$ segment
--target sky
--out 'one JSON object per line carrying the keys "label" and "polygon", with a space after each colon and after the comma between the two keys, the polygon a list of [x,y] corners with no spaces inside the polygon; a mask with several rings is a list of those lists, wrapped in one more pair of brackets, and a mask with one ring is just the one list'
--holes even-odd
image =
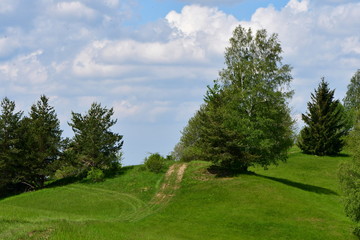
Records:
{"label": "sky", "polygon": [[8,97],[16,103],[18,109],[28,113],[31,106],[44,94],[50,98],[50,103],[55,109],[64,131],[64,137],[70,137],[74,134],[68,125],[72,111],[84,114],[93,102],[97,102],[108,108],[114,108],[114,117],[119,121],[111,130],[124,135],[124,165],[140,164],[149,153],[169,154],[181,136],[181,131],[202,103],[207,85],[211,85],[224,65],[224,51],[235,27],[239,25],[256,30],[266,28],[269,34],[277,33],[283,49],[283,64],[291,64],[293,80],[291,85],[296,93],[290,103],[292,114],[300,129],[301,124],[300,115],[306,111],[306,104],[323,76],[335,90],[335,98],[343,99],[351,78],[360,66],[360,0],[101,0],[32,0],[0,0],[0,98]]}

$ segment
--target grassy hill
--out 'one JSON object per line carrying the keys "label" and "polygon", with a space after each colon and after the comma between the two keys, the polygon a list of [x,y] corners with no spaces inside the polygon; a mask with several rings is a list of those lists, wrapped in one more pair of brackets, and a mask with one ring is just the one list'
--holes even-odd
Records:
{"label": "grassy hill", "polygon": [[146,239],[150,240],[215,239],[259,240],[300,239],[352,240],[356,239],[351,233],[353,224],[344,216],[337,178],[337,170],[339,162],[346,160],[347,156],[333,157],[320,157],[304,155],[294,148],[287,163],[264,170],[260,168],[251,169],[255,174],[241,175],[234,177],[218,177],[207,170],[209,162],[192,162],[188,164],[182,180],[180,174],[181,168],[185,169],[184,165],[177,163],[168,175],[151,173],[141,170],[139,166],[125,168],[118,176],[96,184],[76,183],[23,194],[0,200],[0,239],[107,239]]}

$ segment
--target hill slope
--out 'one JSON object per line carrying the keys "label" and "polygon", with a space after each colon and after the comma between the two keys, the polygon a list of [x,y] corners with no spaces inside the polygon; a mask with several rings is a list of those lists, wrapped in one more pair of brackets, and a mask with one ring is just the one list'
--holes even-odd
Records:
{"label": "hill slope", "polygon": [[305,155],[296,150],[291,155],[288,163],[265,170],[258,168],[251,169],[255,174],[224,178],[217,177],[207,171],[208,162],[192,162],[188,164],[183,178],[178,179],[182,165],[178,163],[173,168],[173,174],[153,174],[134,167],[125,169],[123,174],[99,184],[86,184],[78,183],[14,196],[0,201],[0,239],[153,239],[220,239],[267,239],[303,239],[352,240],[356,238],[351,235],[352,224],[344,215],[336,175],[338,164],[347,157],[319,157]]}

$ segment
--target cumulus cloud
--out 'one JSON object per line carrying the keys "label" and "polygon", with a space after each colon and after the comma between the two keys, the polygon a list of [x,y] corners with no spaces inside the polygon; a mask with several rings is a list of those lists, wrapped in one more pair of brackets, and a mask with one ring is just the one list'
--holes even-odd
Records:
{"label": "cumulus cloud", "polygon": [[[165,18],[167,22],[166,28],[168,29],[166,38],[161,41],[151,41],[130,39],[114,40],[98,40],[91,43],[84,48],[76,57],[73,64],[73,71],[76,75],[86,77],[92,76],[105,77],[119,77],[126,78],[131,76],[145,74],[151,77],[159,79],[165,78],[172,79],[178,77],[195,78],[201,76],[206,77],[215,72],[213,68],[214,64],[220,67],[220,64],[225,47],[232,32],[238,23],[235,17],[226,14],[216,8],[201,7],[197,5],[185,6],[180,13],[173,11],[168,14]],[[164,26],[161,21],[160,26]],[[213,75],[210,79],[214,79]]]}
{"label": "cumulus cloud", "polygon": [[62,17],[69,18],[69,17],[74,18],[85,18],[90,19],[94,18],[96,14],[95,10],[92,9],[88,7],[82,3],[77,1],[73,1],[75,2],[58,2],[53,8],[51,12],[53,14],[55,14]]}
{"label": "cumulus cloud", "polygon": [[0,64],[0,75],[3,80],[11,81],[19,83],[20,82],[24,83],[37,84],[46,82],[48,78],[48,73],[46,67],[42,65],[38,58],[43,52],[41,49],[32,53],[25,55],[20,56],[13,60],[9,62],[4,64]]}
{"label": "cumulus cloud", "polygon": [[242,22],[243,25],[255,28],[264,28],[273,33],[278,33],[281,41],[284,52],[284,62],[291,64],[294,68],[293,70],[295,95],[291,105],[294,107],[294,114],[298,115],[306,110],[306,102],[310,100],[310,96],[309,89],[314,90],[323,75],[330,83],[330,87],[336,89],[336,98],[342,98],[346,91],[346,87],[351,76],[360,65],[360,55],[359,42],[360,36],[358,23],[360,22],[360,3],[357,1],[342,1],[336,4],[335,1],[325,1],[319,4],[319,2],[307,0],[290,0],[283,9],[277,10],[271,6],[258,9],[253,15],[250,22]]}
{"label": "cumulus cloud", "polygon": [[180,0],[180,1],[188,3],[192,3],[208,5],[212,5],[229,4],[235,4],[243,2],[245,0]]}
{"label": "cumulus cloud", "polygon": [[[71,109],[77,112],[84,112],[94,100],[110,107],[114,106],[115,113],[120,122],[128,127],[127,132],[138,131],[138,124],[161,122],[178,133],[199,106],[206,88],[218,76],[218,72],[223,66],[223,54],[233,30],[238,24],[255,29],[266,28],[269,33],[278,33],[284,52],[284,62],[293,66],[293,87],[296,93],[291,103],[297,118],[305,111],[306,103],[309,99],[309,91],[314,89],[323,75],[330,83],[330,87],[335,88],[337,96],[342,97],[345,92],[349,79],[360,65],[360,37],[358,24],[360,20],[360,2],[329,0],[324,1],[304,0],[291,0],[282,8],[276,8],[270,5],[256,10],[249,21],[240,22],[238,17],[228,14],[216,7],[206,7],[201,5],[222,6],[226,4],[235,4],[242,1],[217,1],[189,0],[185,2],[197,4],[185,6],[179,11],[170,11],[159,20],[139,26],[122,23],[133,15],[135,0],[110,0],[100,1],[90,0],[50,1],[0,0],[0,78],[4,90],[0,90],[2,94],[15,96],[24,107],[29,98],[35,100],[41,92],[53,96],[54,102],[65,125]],[[175,124],[182,127],[174,129]]]}

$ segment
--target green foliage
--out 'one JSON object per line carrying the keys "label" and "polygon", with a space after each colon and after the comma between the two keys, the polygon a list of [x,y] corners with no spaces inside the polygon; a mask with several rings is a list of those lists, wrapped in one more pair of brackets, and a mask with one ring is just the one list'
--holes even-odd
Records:
{"label": "green foliage", "polygon": [[[341,165],[339,173],[339,177],[340,181],[345,197],[344,196],[345,209],[346,213],[351,219],[359,224],[360,222],[360,147],[360,112],[359,110],[356,123],[354,129],[352,130],[347,138],[347,143],[353,155],[351,161],[345,162]],[[354,232],[360,238],[360,227],[357,227]]]}
{"label": "green foliage", "polygon": [[[164,174],[156,174],[149,171],[140,171],[138,166],[122,167],[122,173],[113,178],[109,178],[102,182],[92,184],[84,183],[75,183],[60,187],[48,188],[39,191],[26,193],[0,200],[0,239],[39,239],[58,240],[63,239],[110,240],[115,239],[180,240],[184,239],[209,240],[277,240],[281,239],[302,240],[355,240],[351,233],[352,222],[343,213],[338,192],[338,180],[334,178],[340,161],[350,159],[346,156],[330,157],[320,157],[302,154],[297,148],[292,148],[286,165],[272,166],[266,171],[259,167],[249,169],[255,173],[227,178],[221,178],[207,171],[211,162],[195,161],[188,164],[180,189],[176,190],[170,204],[153,206],[152,199],[161,187]],[[319,162],[314,166],[314,159]]]}
{"label": "green foliage", "polygon": [[19,161],[21,158],[21,142],[22,135],[20,131],[23,112],[15,112],[15,102],[9,100],[8,98],[4,98],[1,103],[0,128],[0,188],[4,187],[15,182],[17,177],[19,165]]}
{"label": "green foliage", "polygon": [[176,147],[173,156],[185,161],[202,160],[211,161],[220,166],[235,171],[246,171],[248,167],[258,164],[264,167],[286,160],[289,147],[293,144],[292,121],[290,115],[290,111],[287,105],[287,101],[292,95],[292,91],[287,91],[288,85],[292,79],[290,74],[291,68],[287,65],[282,64],[280,55],[282,51],[280,44],[275,34],[268,37],[266,30],[260,30],[253,34],[251,29],[247,30],[239,26],[235,30],[230,41],[230,47],[226,48],[225,57],[225,63],[227,67],[220,72],[220,78],[216,80],[213,87],[209,87],[204,99],[204,103],[194,117],[190,119],[183,132],[180,142]]}
{"label": "green foliage", "polygon": [[315,92],[311,94],[311,100],[313,101],[308,103],[308,111],[306,114],[302,114],[302,119],[306,125],[301,131],[298,141],[298,145],[302,151],[309,154],[313,154],[321,156],[328,155],[336,155],[341,151],[344,145],[343,137],[348,133],[348,126],[346,116],[342,106],[339,100],[334,100],[334,90],[330,90],[327,83],[323,78]]}
{"label": "green foliage", "polygon": [[100,169],[95,168],[91,168],[90,171],[88,171],[87,175],[86,180],[93,182],[99,182],[104,181],[105,176],[104,172]]}
{"label": "green foliage", "polygon": [[74,163],[85,172],[92,168],[96,168],[104,170],[109,168],[119,161],[119,153],[123,144],[122,140],[123,136],[112,132],[110,128],[115,125],[117,121],[111,119],[114,112],[112,108],[108,109],[97,103],[93,103],[87,113],[84,115],[72,112],[72,117],[70,125],[74,131],[75,135],[72,141],[69,145],[68,151],[69,151],[68,155],[73,155]]}
{"label": "green foliage", "polygon": [[166,163],[166,159],[158,153],[153,153],[149,155],[151,156],[146,157],[144,161],[144,165],[146,169],[150,171],[155,173],[159,173],[163,171],[165,167]]}
{"label": "green foliage", "polygon": [[352,127],[355,123],[356,116],[356,112],[360,110],[360,69],[356,71],[356,72],[351,79],[349,84],[347,88],[346,96],[343,100],[345,109],[350,116],[352,125],[351,125]]}
{"label": "green foliage", "polygon": [[57,180],[65,178],[77,176],[81,173],[78,168],[72,165],[64,164],[58,169],[56,171],[54,175],[54,179]]}
{"label": "green foliage", "polygon": [[19,172],[19,177],[18,181],[22,182],[34,188],[39,188],[43,187],[47,177],[55,173],[56,169],[56,162],[60,155],[60,151],[62,144],[62,140],[61,136],[62,132],[60,128],[60,123],[55,112],[54,108],[49,105],[47,96],[42,95],[37,103],[32,105],[29,117],[26,117],[22,122],[22,129],[23,133],[22,140],[23,147],[22,164],[23,168]]}

